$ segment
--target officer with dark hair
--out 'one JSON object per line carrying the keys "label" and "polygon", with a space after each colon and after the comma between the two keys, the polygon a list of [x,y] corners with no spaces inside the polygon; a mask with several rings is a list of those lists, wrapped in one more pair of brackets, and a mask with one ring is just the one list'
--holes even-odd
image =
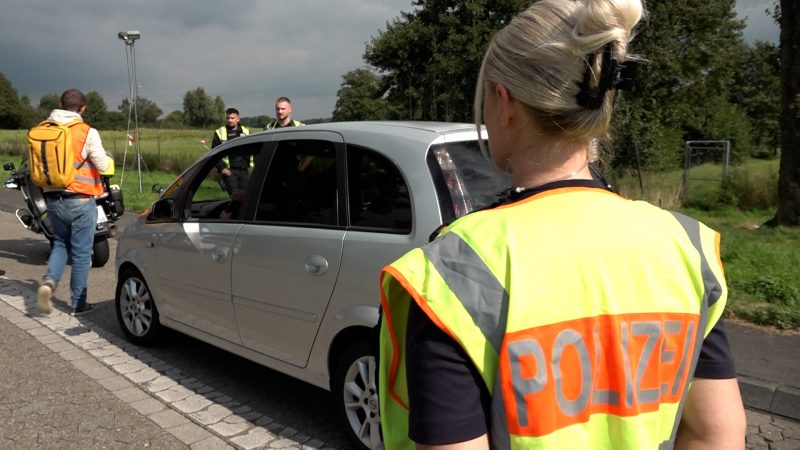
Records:
{"label": "officer with dark hair", "polygon": [[[221,159],[216,165],[217,171],[221,174],[225,190],[230,194],[239,191],[245,191],[248,177],[248,170],[253,166],[253,159],[251,154],[238,154],[234,152]],[[226,125],[217,129],[214,134],[211,145],[212,149],[226,141],[250,134],[250,130],[246,127],[240,125],[239,111],[235,108],[228,108],[226,111]]]}

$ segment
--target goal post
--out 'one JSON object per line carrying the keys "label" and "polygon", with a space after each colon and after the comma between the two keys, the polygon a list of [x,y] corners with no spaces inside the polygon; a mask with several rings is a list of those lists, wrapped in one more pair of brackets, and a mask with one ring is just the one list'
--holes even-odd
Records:
{"label": "goal post", "polygon": [[[690,181],[708,181],[721,182],[722,189],[727,185],[729,172],[731,148],[731,142],[728,140],[692,140],[685,142],[683,184],[683,194],[686,198]],[[692,168],[705,163],[710,163],[721,164],[722,168],[722,178],[697,177],[691,177],[690,172]]]}

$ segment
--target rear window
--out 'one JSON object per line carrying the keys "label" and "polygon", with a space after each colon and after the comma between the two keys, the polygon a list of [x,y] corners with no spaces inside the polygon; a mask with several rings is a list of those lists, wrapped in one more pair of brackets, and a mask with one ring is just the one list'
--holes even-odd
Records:
{"label": "rear window", "polygon": [[498,200],[498,195],[511,187],[512,180],[509,174],[496,168],[492,161],[486,158],[481,152],[477,141],[463,141],[432,145],[429,154],[429,165],[437,187],[440,206],[446,224],[470,212],[490,205]]}

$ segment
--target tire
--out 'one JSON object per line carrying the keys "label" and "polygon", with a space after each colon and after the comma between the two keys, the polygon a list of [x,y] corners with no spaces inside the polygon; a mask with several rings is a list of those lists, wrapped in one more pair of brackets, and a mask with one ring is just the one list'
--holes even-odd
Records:
{"label": "tire", "polygon": [[143,346],[154,344],[158,339],[163,329],[160,323],[158,311],[148,286],[140,272],[136,269],[128,268],[121,272],[116,289],[115,306],[118,321],[127,339],[135,344]]}
{"label": "tire", "polygon": [[374,346],[366,340],[360,340],[353,343],[340,357],[334,373],[332,388],[335,407],[337,417],[344,426],[346,434],[355,448],[378,450],[384,448],[381,434],[377,384],[378,369]]}
{"label": "tire", "polygon": [[105,265],[108,261],[110,256],[110,251],[109,244],[107,239],[103,239],[94,243],[92,250],[91,265],[93,267],[101,267]]}

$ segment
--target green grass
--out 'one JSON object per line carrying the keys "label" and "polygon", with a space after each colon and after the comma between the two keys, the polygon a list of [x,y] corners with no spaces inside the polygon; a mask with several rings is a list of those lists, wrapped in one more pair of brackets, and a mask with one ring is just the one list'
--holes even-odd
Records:
{"label": "green grass", "polygon": [[730,208],[722,208],[709,211],[686,208],[683,212],[702,221],[721,233],[721,255],[725,269],[725,274],[729,289],[728,313],[755,323],[786,329],[800,328],[800,279],[797,275],[800,262],[800,229],[780,227],[768,228],[760,225],[773,216],[774,211],[743,211]]}
{"label": "green grass", "polygon": [[[136,145],[128,145],[127,133],[123,131],[99,131],[104,147],[115,158],[116,174],[111,183],[120,184],[124,167],[124,182],[122,188],[126,210],[140,211],[149,207],[159,194],[152,192],[153,185],[168,186],[176,176],[209,150],[213,131],[207,130],[140,129],[138,142],[141,159],[137,165]],[[18,166],[27,149],[26,130],[0,130],[0,162],[13,162]],[[142,179],[141,194],[139,190],[139,171]]]}
{"label": "green grass", "polygon": [[139,174],[136,169],[126,168],[124,178],[120,168],[118,168],[115,175],[111,180],[112,184],[120,185],[123,193],[124,206],[127,211],[140,212],[148,208],[160,195],[158,192],[154,192],[154,186],[164,188],[168,187],[176,177],[175,174],[159,171],[148,172],[143,170],[141,176],[141,194],[139,191]]}
{"label": "green grass", "polygon": [[[142,163],[151,170],[167,172],[176,174],[181,172],[199,157],[209,150],[214,130],[140,129],[138,142]],[[105,150],[114,156],[116,163],[120,168],[124,160],[126,167],[135,167],[135,163],[137,150],[135,145],[128,145],[127,135],[125,131],[99,131]],[[21,157],[27,150],[26,130],[0,130],[0,154]]]}
{"label": "green grass", "polygon": [[611,179],[613,185],[626,197],[646,200],[651,203],[669,209],[688,207],[705,210],[731,206],[744,210],[774,209],[777,205],[777,184],[779,160],[767,160],[749,159],[740,164],[731,166],[729,170],[726,189],[722,188],[723,171],[719,165],[707,164],[694,167],[690,170],[686,188],[684,188],[684,174],[682,169],[660,172],[644,172],[642,178],[644,193],[640,187],[638,176],[632,173],[621,174]]}

